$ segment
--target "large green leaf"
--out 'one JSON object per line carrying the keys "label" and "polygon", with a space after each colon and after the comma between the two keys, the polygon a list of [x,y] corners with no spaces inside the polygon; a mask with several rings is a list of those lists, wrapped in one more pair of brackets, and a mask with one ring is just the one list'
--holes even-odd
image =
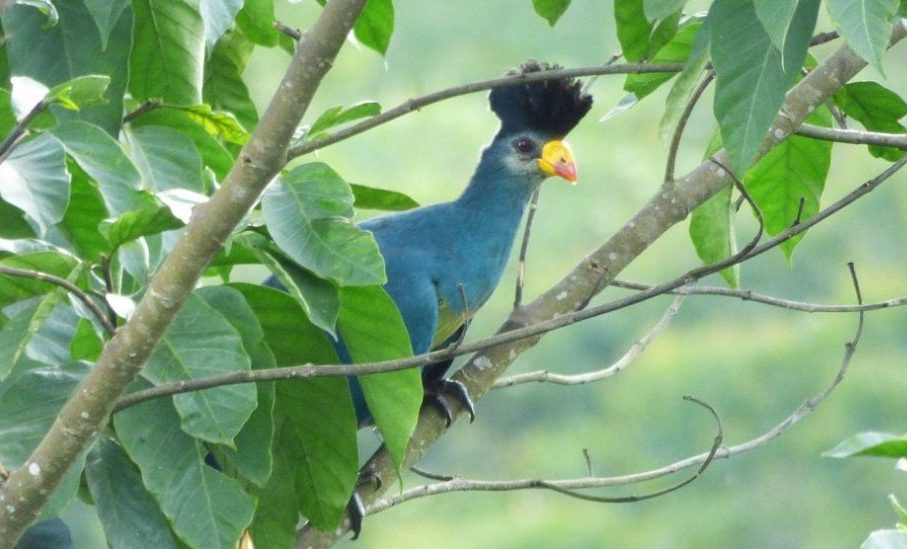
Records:
{"label": "large green leaf", "polygon": [[368,0],[354,26],[354,34],[357,40],[364,45],[384,55],[387,50],[394,27],[394,11],[392,0]]}
{"label": "large green leaf", "polygon": [[[260,487],[264,486],[271,474],[272,462],[271,448],[274,431],[273,412],[275,396],[273,383],[257,383],[257,407],[236,437],[236,447],[222,446],[218,448],[220,455],[235,468],[239,474]],[[197,295],[229,321],[241,336],[243,345],[250,358],[253,369],[267,369],[276,367],[276,359],[264,340],[264,333],[255,313],[249,306],[240,292],[227,286],[211,286],[198,289]]]}
{"label": "large green leaf", "polygon": [[419,203],[409,196],[403,193],[379,188],[351,183],[350,187],[354,197],[354,206],[358,209],[371,209],[389,211],[402,211],[418,207]]}
{"label": "large green leaf", "polygon": [[[46,322],[57,309],[61,309],[60,317],[66,314],[58,305],[62,298],[61,292],[52,292],[37,303],[29,306],[15,314],[0,333],[0,380],[11,380],[26,370],[37,367],[57,365],[69,361],[67,349],[63,349],[70,334],[66,331],[65,319],[58,319],[53,323]],[[42,329],[44,334],[37,335]]]}
{"label": "large green leaf", "polygon": [[102,233],[98,230],[101,224],[109,215],[101,193],[92,183],[88,175],[77,165],[71,163],[69,168],[71,173],[71,192],[69,202],[63,219],[57,227],[72,245],[79,256],[93,261],[98,259],[99,255],[110,250],[110,244]]}
{"label": "large green leaf", "polygon": [[[63,405],[79,383],[89,371],[89,364],[75,363],[61,367],[32,369],[9,381],[0,383],[0,463],[10,469],[21,467],[50,428]],[[59,484],[50,500],[43,509],[44,516],[52,515],[59,512],[75,495],[85,458],[79,458]],[[31,472],[36,466],[39,475],[41,464],[29,464]]]}
{"label": "large green leaf", "polygon": [[[356,439],[356,417],[346,378],[332,377],[278,384],[275,420],[278,425],[288,419],[293,438],[292,457],[298,466],[294,470],[300,509],[318,528],[329,529],[336,527],[346,506],[358,474],[358,457]],[[307,321],[300,304],[288,295],[271,288],[246,284],[230,285],[241,291],[257,315],[269,347],[273,350],[279,367],[308,363],[335,363],[339,361],[323,332]],[[271,510],[284,517],[284,512]],[[265,491],[280,489],[272,486]]]}
{"label": "large green leaf", "polygon": [[[766,232],[772,236],[787,229],[795,223],[799,214],[802,222],[819,211],[821,197],[830,165],[832,142],[792,135],[777,145],[747,172],[743,182],[762,214]],[[807,122],[824,126],[831,126],[831,112],[823,105],[807,118]],[[795,247],[805,234],[801,233],[781,244],[781,249],[789,259]],[[800,205],[803,201],[802,212]]]}
{"label": "large green leaf", "polygon": [[700,27],[695,37],[684,68],[672,85],[665,102],[665,109],[659,124],[659,136],[662,143],[668,143],[672,136],[686,106],[691,99],[699,81],[703,76],[703,70],[710,59],[709,52],[710,33],[707,18]]}
{"label": "large green leaf", "polygon": [[256,44],[268,47],[278,45],[279,33],[274,26],[275,17],[273,0],[244,0],[242,9],[236,17],[236,24],[249,39]]}
{"label": "large green leaf", "polygon": [[110,77],[105,75],[86,75],[77,77],[57,85],[50,89],[44,100],[48,105],[57,104],[68,110],[78,111],[104,102],[104,95],[110,83]]}
{"label": "large green leaf", "polygon": [[[690,218],[689,233],[698,255],[706,264],[716,262],[724,259],[736,252],[736,242],[734,236],[733,216],[734,210],[731,201],[732,187],[727,187],[697,207],[692,213]],[[735,288],[739,286],[739,264],[720,271],[722,276],[730,287]]]}
{"label": "large green leaf", "polygon": [[14,6],[2,12],[2,21],[5,29],[15,29],[8,44],[10,71],[14,75],[31,77],[47,86],[52,87],[82,75],[105,75],[111,79],[104,96],[106,102],[78,111],[54,109],[59,120],[79,119],[96,124],[112,135],[116,135],[121,124],[127,75],[127,61],[132,40],[132,10],[112,7],[105,25],[105,31],[100,32],[94,16],[98,13],[94,8],[96,2],[80,0],[68,0],[56,3],[60,14],[59,24],[47,27],[45,18],[35,10],[22,6]]}
{"label": "large green leaf", "polygon": [[204,85],[203,92],[204,102],[211,105],[213,109],[233,114],[246,130],[251,131],[258,122],[258,114],[242,77],[245,68],[254,45],[238,30],[230,30],[219,40],[204,66]]}
{"label": "large green leaf", "polygon": [[532,0],[533,7],[538,15],[543,18],[553,27],[559,18],[565,13],[572,0]]}
{"label": "large green leaf", "polygon": [[[701,21],[693,20],[681,28],[674,37],[657,52],[652,60],[653,63],[682,63],[687,61],[698,32],[702,26]],[[674,77],[674,73],[653,74],[632,74],[628,75],[624,84],[624,89],[636,95],[640,99],[653,92],[662,84]]]}
{"label": "large green leaf", "polygon": [[[412,349],[405,325],[397,307],[384,289],[378,286],[365,287],[347,287],[341,289],[341,310],[338,324],[343,340],[353,361],[359,363],[404,358],[412,355]],[[370,412],[381,432],[385,445],[398,468],[402,467],[407,445],[417,422],[423,396],[420,368],[411,368],[399,371],[358,377]]]}
{"label": "large green leaf", "polygon": [[129,91],[138,100],[160,99],[168,103],[183,105],[197,104],[201,102],[205,38],[205,29],[199,10],[199,0],[133,0],[132,6],[135,13],[135,37],[129,60]]}
{"label": "large green leaf", "polygon": [[209,135],[219,138],[226,142],[242,145],[248,140],[249,134],[232,114],[213,110],[210,105],[204,104],[186,107],[182,107],[177,109],[185,111],[188,117],[203,127]]}
{"label": "large green leaf", "polygon": [[121,14],[130,4],[130,0],[84,0],[85,7],[94,20],[100,34],[102,49],[106,49],[108,40]]}
{"label": "large green leaf", "polygon": [[798,4],[798,0],[753,0],[756,15],[763,28],[768,35],[773,45],[780,51],[784,51],[784,44]]}
{"label": "large green leaf", "polygon": [[900,435],[878,432],[861,432],[843,441],[833,448],[823,453],[825,457],[841,458],[859,456],[869,456],[895,458],[907,458],[907,435]]}
{"label": "large green leaf", "polygon": [[63,150],[59,144],[45,133],[18,146],[0,166],[0,196],[6,202],[22,210],[37,226],[42,235],[53,225],[62,220],[69,199],[70,189],[70,176],[66,169]]}
{"label": "large green leaf", "polygon": [[208,452],[203,443],[180,431],[180,420],[170,399],[154,399],[121,411],[114,416],[114,424],[124,448],[141,471],[144,485],[155,496],[177,535],[187,544],[194,547],[233,549],[243,530],[251,522],[255,500],[241,489],[239,483],[206,464],[205,459]]}
{"label": "large green leaf", "polygon": [[[250,369],[250,359],[243,347],[240,335],[224,316],[194,293],[187,300],[151,356],[142,372],[144,377],[155,383],[179,381]],[[234,438],[257,406],[255,386],[248,384],[237,384],[176,395],[174,401],[181,418],[181,425],[185,432],[204,440],[232,446]]]}
{"label": "large green leaf", "polygon": [[644,5],[644,0],[614,0],[614,13],[617,30],[617,35],[621,45],[624,58],[630,61],[639,61],[649,58],[663,46],[672,39],[676,31],[680,16],[679,11],[666,16],[659,21],[651,23],[647,20]]}
{"label": "large green leaf", "polygon": [[329,282],[316,276],[287,259],[279,251],[269,246],[265,238],[257,234],[250,234],[245,238],[241,238],[240,242],[255,252],[260,262],[266,266],[278,279],[291,296],[298,301],[305,311],[308,318],[312,323],[334,336],[336,323],[340,306],[337,288]]}
{"label": "large green leaf", "polygon": [[784,53],[773,46],[770,38],[761,25],[753,24],[756,19],[755,8],[749,0],[716,0],[709,13],[712,57],[717,78],[714,107],[714,112],[721,128],[723,140],[733,165],[738,174],[744,173],[756,155],[784,98],[785,92],[798,75],[803,61],[818,7],[818,0],[801,1],[795,16],[806,21],[790,27]]}
{"label": "large green leaf", "polygon": [[347,108],[340,106],[336,106],[328,109],[321,114],[306,131],[304,138],[305,141],[310,141],[318,139],[327,135],[327,130],[333,127],[363,118],[374,116],[381,112],[381,107],[379,103],[373,102],[362,102]]}
{"label": "large green leaf", "polygon": [[210,49],[231,26],[237,14],[243,6],[243,0],[199,0],[199,10],[204,23],[206,45]]}
{"label": "large green leaf", "polygon": [[284,421],[282,426],[275,435],[273,469],[272,473],[265,487],[254,492],[259,502],[250,529],[252,539],[256,546],[276,549],[292,547],[299,516],[299,506],[295,484],[299,462],[298,456],[300,444],[290,421]]}
{"label": "large green leaf", "polygon": [[85,475],[87,486],[94,502],[108,543],[114,548],[149,547],[164,549],[177,547],[166,518],[155,500],[142,483],[141,475],[119,444],[109,436],[103,434],[89,452],[86,462]]}
{"label": "large green leaf", "polygon": [[210,127],[195,117],[190,116],[190,109],[181,109],[165,108],[163,109],[155,109],[132,121],[129,126],[162,126],[176,131],[192,140],[205,165],[211,169],[219,180],[223,180],[233,165],[233,157],[209,132]]}
{"label": "large green leaf", "polygon": [[[907,128],[898,121],[907,115],[907,103],[899,95],[876,82],[867,81],[849,83],[836,93],[835,99],[840,108],[849,116],[859,121],[867,130],[892,133],[907,133]],[[907,152],[891,147],[883,147],[875,145],[870,145],[869,150],[872,155],[894,162],[903,157]]]}
{"label": "large green leaf", "polygon": [[141,175],[123,151],[120,145],[98,126],[80,121],[73,121],[49,128],[48,132],[61,144],[66,152],[78,163],[81,168],[97,182],[111,215],[116,216],[140,206]]}
{"label": "large green leaf", "polygon": [[351,222],[353,197],[348,184],[325,163],[312,163],[298,166],[272,183],[262,199],[262,209],[265,221],[274,240],[286,254],[302,266],[321,277],[330,279],[343,286],[382,284],[386,281],[383,259],[371,234],[357,227]]}
{"label": "large green leaf", "polygon": [[149,206],[125,213],[108,226],[102,227],[101,230],[109,241],[112,248],[116,248],[125,243],[136,239],[140,237],[180,228],[184,226],[182,222],[173,215],[167,206]]}
{"label": "large green leaf", "polygon": [[202,177],[202,167],[201,158],[193,143],[189,138],[170,128],[155,126],[143,126],[139,127],[131,127],[126,131],[132,150],[132,156],[141,173],[146,187],[158,192],[174,189],[185,189],[196,192],[202,192],[204,188]]}
{"label": "large green leaf", "polygon": [[898,10],[898,0],[827,0],[826,6],[835,27],[854,52],[870,63],[881,72],[882,68],[881,59],[888,45],[892,27],[893,18]]}
{"label": "large green leaf", "polygon": [[645,16],[648,21],[653,22],[663,19],[681,10],[686,3],[686,0],[644,0],[643,5]]}
{"label": "large green leaf", "polygon": [[[76,260],[69,256],[54,252],[33,252],[0,259],[0,264],[5,266],[41,272],[64,278],[68,277],[77,264]],[[46,282],[19,277],[0,275],[0,308],[31,297],[47,293],[52,287]]]}

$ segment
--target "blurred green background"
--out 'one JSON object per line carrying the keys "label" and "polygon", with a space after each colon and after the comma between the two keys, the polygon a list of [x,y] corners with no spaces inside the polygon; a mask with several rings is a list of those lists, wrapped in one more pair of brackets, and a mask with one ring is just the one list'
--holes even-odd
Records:
{"label": "blurred green background", "polygon": [[[396,547],[856,547],[874,529],[891,526],[895,519],[885,496],[892,491],[907,500],[905,478],[890,461],[869,459],[833,460],[819,455],[859,430],[902,432],[907,428],[907,309],[869,312],[863,339],[843,384],[815,413],[777,439],[752,452],[715,462],[701,480],[667,496],[634,504],[608,505],[578,501],[552,492],[456,493],[414,501],[367,519],[361,540],[339,544],[360,549]],[[655,468],[707,449],[715,432],[709,414],[680,400],[687,393],[713,404],[723,419],[727,444],[736,444],[768,430],[831,381],[856,324],[856,316],[801,313],[716,297],[690,297],[668,330],[627,370],[598,384],[572,387],[531,385],[496,391],[479,403],[476,423],[459,422],[421,464],[430,471],[485,479],[578,477],[587,474],[583,449],[588,449],[596,475],[620,475]],[[600,64],[618,49],[610,1],[575,0],[554,29],[533,13],[530,0],[395,0],[396,28],[386,59],[350,43],[342,52],[311,107],[309,122],[327,107],[376,99],[387,109],[407,99],[456,84],[496,76],[529,57],[574,66]],[[615,119],[597,122],[622,96],[623,77],[603,76],[591,86],[597,105],[570,137],[581,170],[576,188],[553,180],[545,185],[528,258],[526,293],[529,300],[555,282],[624,223],[659,187],[666,151],[657,134],[666,88]],[[852,303],[854,299],[845,262],[855,261],[867,302],[905,294],[907,173],[900,173],[871,195],[812,231],[796,250],[792,266],[776,251],[743,265],[743,287],[783,297],[825,303]],[[425,109],[316,153],[350,181],[402,191],[424,204],[455,198],[470,175],[481,147],[491,139],[497,124],[484,93],[457,98]],[[609,364],[652,327],[672,299],[665,297],[548,335],[510,368],[512,373],[546,368],[563,373],[588,371]],[[620,276],[649,283],[667,280],[698,264],[683,223],[673,229]],[[837,145],[823,203],[830,203],[885,167],[862,147]],[[245,76],[256,101],[264,108],[287,64],[283,51],[257,51]],[[708,94],[691,119],[679,157],[678,174],[696,165],[714,128]],[[514,260],[500,287],[473,323],[468,339],[486,338],[506,318],[513,300]],[[907,44],[902,43],[886,57],[886,85],[907,95]],[[320,12],[315,1],[279,4],[279,19],[304,30]],[[645,494],[681,479],[677,478],[602,493],[608,495]],[[754,227],[747,214],[738,225],[739,239],[746,240]],[[594,304],[626,293],[607,289]],[[838,44],[830,44],[813,52],[820,60]],[[407,476],[406,488],[423,483],[420,478]],[[880,78],[868,70],[856,80]],[[83,533],[83,547],[96,546]],[[822,18],[818,30],[831,29]]]}

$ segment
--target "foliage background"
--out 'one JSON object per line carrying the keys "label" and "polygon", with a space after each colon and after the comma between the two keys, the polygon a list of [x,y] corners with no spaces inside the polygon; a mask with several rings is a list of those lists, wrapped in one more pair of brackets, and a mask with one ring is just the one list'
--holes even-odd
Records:
{"label": "foliage background", "polygon": [[[666,497],[629,505],[598,505],[544,492],[450,494],[403,505],[368,519],[361,540],[349,547],[551,547],[641,546],[650,547],[854,547],[872,530],[895,522],[885,496],[892,488],[903,500],[907,491],[890,460],[832,460],[819,455],[858,430],[904,431],[903,396],[907,387],[907,310],[869,312],[864,337],[844,384],[815,414],[774,442],[754,452],[713,464],[702,480]],[[767,430],[831,380],[857,318],[838,315],[811,315],[713,297],[690,297],[669,329],[625,373],[595,385],[571,387],[532,385],[499,391],[480,402],[476,424],[459,423],[432,451],[422,465],[429,470],[475,478],[570,477],[587,472],[582,450],[589,449],[596,474],[624,474],[658,466],[706,449],[714,433],[707,415],[679,399],[686,393],[702,398],[720,410],[728,443],[736,443]],[[344,48],[309,112],[372,98],[386,107],[449,85],[494,76],[530,57],[576,66],[598,64],[618,50],[610,2],[575,0],[554,29],[535,14],[527,0],[395,1],[395,31],[385,60],[367,49]],[[624,223],[661,183],[665,150],[657,138],[664,89],[618,118],[597,122],[623,95],[622,78],[605,76],[593,84],[596,108],[570,139],[580,164],[581,182],[574,189],[553,181],[545,186],[530,249],[526,292],[529,297],[555,283],[575,262]],[[873,195],[812,232],[799,246],[791,265],[776,251],[744,265],[742,287],[786,297],[828,303],[854,302],[845,263],[855,261],[867,302],[907,294],[907,230],[907,174],[900,173]],[[474,94],[428,108],[318,153],[348,180],[403,191],[425,204],[454,197],[469,177],[481,146],[489,141],[496,127],[484,94]],[[523,355],[511,372],[548,368],[561,372],[581,372],[609,363],[652,326],[671,299],[664,298],[560,331]],[[657,283],[699,263],[683,228],[668,233],[623,274],[623,278]],[[836,145],[824,203],[831,202],[886,166],[855,146]],[[245,75],[258,106],[264,106],[286,65],[286,53],[258,48]],[[498,291],[472,325],[471,340],[489,335],[509,311],[515,274],[512,265]],[[688,126],[678,172],[697,163],[712,133],[706,97]],[[100,528],[77,503],[66,513],[80,547],[101,547]],[[906,43],[885,57],[888,88],[907,91]],[[321,10],[316,3],[279,4],[281,21],[304,30]],[[252,270],[245,275],[257,282],[264,274]],[[597,302],[619,294],[619,290],[607,290]],[[822,12],[818,30],[831,28]],[[407,487],[421,482],[410,476]]]}

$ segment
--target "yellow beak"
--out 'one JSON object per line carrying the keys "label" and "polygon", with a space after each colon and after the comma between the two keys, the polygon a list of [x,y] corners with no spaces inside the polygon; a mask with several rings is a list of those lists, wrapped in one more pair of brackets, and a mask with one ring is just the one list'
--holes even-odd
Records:
{"label": "yellow beak", "polygon": [[566,142],[559,140],[550,140],[543,146],[541,156],[538,160],[539,169],[546,174],[550,176],[558,176],[574,184],[577,180],[577,173],[576,166],[573,154]]}

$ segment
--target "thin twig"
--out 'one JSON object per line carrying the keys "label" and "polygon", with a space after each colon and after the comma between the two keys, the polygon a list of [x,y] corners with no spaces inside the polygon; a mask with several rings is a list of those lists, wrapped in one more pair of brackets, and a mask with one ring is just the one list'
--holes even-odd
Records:
{"label": "thin twig", "polygon": [[796,226],[789,228],[759,245],[756,237],[738,253],[721,261],[695,268],[676,278],[630,296],[504,332],[482,340],[461,345],[454,350],[444,349],[402,359],[356,364],[315,365],[311,364],[279,368],[244,371],[164,384],[125,395],[116,403],[115,412],[148,400],[225,385],[275,380],[372,374],[399,370],[441,361],[506,343],[529,338],[634,305],[658,295],[669,293],[694,281],[761,254],[820,223],[863,196],[873,191],[907,163],[905,157],[830,206]]}
{"label": "thin twig", "polygon": [[[648,345],[663,332],[671,321],[677,314],[686,296],[682,294],[677,296],[659,320],[648,333],[632,344],[625,354],[612,364],[604,368],[581,374],[567,375],[552,373],[548,370],[542,370],[500,378],[493,384],[492,389],[498,389],[528,383],[550,383],[562,385],[576,385],[592,383],[608,378],[622,371],[644,352]],[[683,288],[676,291],[682,292]]]}
{"label": "thin twig", "polygon": [[103,327],[109,336],[113,335],[115,328],[109,321],[104,313],[91,298],[88,294],[66,279],[42,272],[23,269],[0,265],[0,275],[5,275],[14,277],[23,278],[39,281],[55,285],[64,289],[73,295],[89,309]]}
{"label": "thin twig", "polygon": [[[810,313],[857,313],[899,307],[907,305],[907,296],[860,305],[829,305],[791,300],[776,297],[747,290],[734,289],[716,286],[697,286],[691,285],[672,290],[671,294],[690,296],[691,295],[707,295],[737,298],[744,301],[749,301],[781,308]],[[631,281],[616,279],[609,284],[614,287],[635,290],[650,290],[654,285]]]}
{"label": "thin twig", "polygon": [[47,108],[49,104],[45,98],[39,101],[14,127],[8,136],[0,144],[0,161],[5,160],[24,136],[28,126],[37,116]]}
{"label": "thin twig", "polygon": [[302,38],[302,33],[299,29],[293,28],[283,23],[278,21],[273,21],[273,27],[280,32],[288,36],[297,42]]}
{"label": "thin twig", "polygon": [[820,45],[838,39],[839,35],[837,31],[830,31],[816,34],[811,38],[809,46],[811,47]]}
{"label": "thin twig", "polygon": [[540,187],[535,189],[530,200],[528,210],[526,222],[523,232],[518,261],[518,271],[513,308],[515,309],[519,307],[522,301],[523,291],[525,279],[525,266],[531,229],[538,206],[540,191]]}
{"label": "thin twig", "polygon": [[907,133],[889,133],[865,131],[849,129],[838,129],[808,124],[803,124],[795,131],[799,135],[828,141],[851,144],[860,144],[893,147],[902,150],[907,150]]}
{"label": "thin twig", "polygon": [[595,75],[617,74],[668,73],[680,72],[684,65],[679,63],[659,64],[638,63],[640,64],[616,64],[543,71],[514,76],[507,76],[455,86],[420,97],[408,100],[398,106],[336,132],[326,137],[307,142],[289,149],[286,158],[291,159],[338,142],[437,102],[459,96],[487,90],[500,86],[517,83],[562,78],[570,78]]}
{"label": "thin twig", "polygon": [[673,181],[677,155],[683,132],[695,106],[708,86],[714,78],[714,72],[709,71],[691,95],[682,112],[679,118],[669,147],[663,182],[668,185]]}
{"label": "thin twig", "polygon": [[512,491],[530,489],[548,489],[578,499],[602,503],[631,503],[662,496],[686,486],[701,476],[719,452],[723,438],[723,430],[720,418],[714,408],[702,401],[690,396],[683,396],[684,400],[706,408],[714,418],[717,432],[709,449],[696,472],[688,478],[669,487],[650,493],[638,496],[604,497],[589,495],[577,491],[582,490],[632,484],[668,475],[681,469],[666,470],[670,467],[660,469],[661,474],[641,473],[616,477],[598,477],[590,475],[586,477],[562,480],[525,479],[502,481],[489,481],[475,480],[432,474],[429,478],[443,479],[438,483],[411,488],[395,496],[380,498],[367,508],[367,514],[371,515],[408,501],[438,494],[463,491]]}
{"label": "thin twig", "polygon": [[154,110],[163,106],[163,102],[158,99],[149,99],[144,102],[134,110],[126,114],[123,118],[123,123],[125,124],[130,122],[153,110]]}
{"label": "thin twig", "polygon": [[[604,63],[605,66],[612,65],[618,61],[623,55],[623,51],[617,51],[610,56]],[[598,78],[598,75],[594,75],[586,81],[582,88],[582,93],[588,93],[590,88],[595,82]]]}

